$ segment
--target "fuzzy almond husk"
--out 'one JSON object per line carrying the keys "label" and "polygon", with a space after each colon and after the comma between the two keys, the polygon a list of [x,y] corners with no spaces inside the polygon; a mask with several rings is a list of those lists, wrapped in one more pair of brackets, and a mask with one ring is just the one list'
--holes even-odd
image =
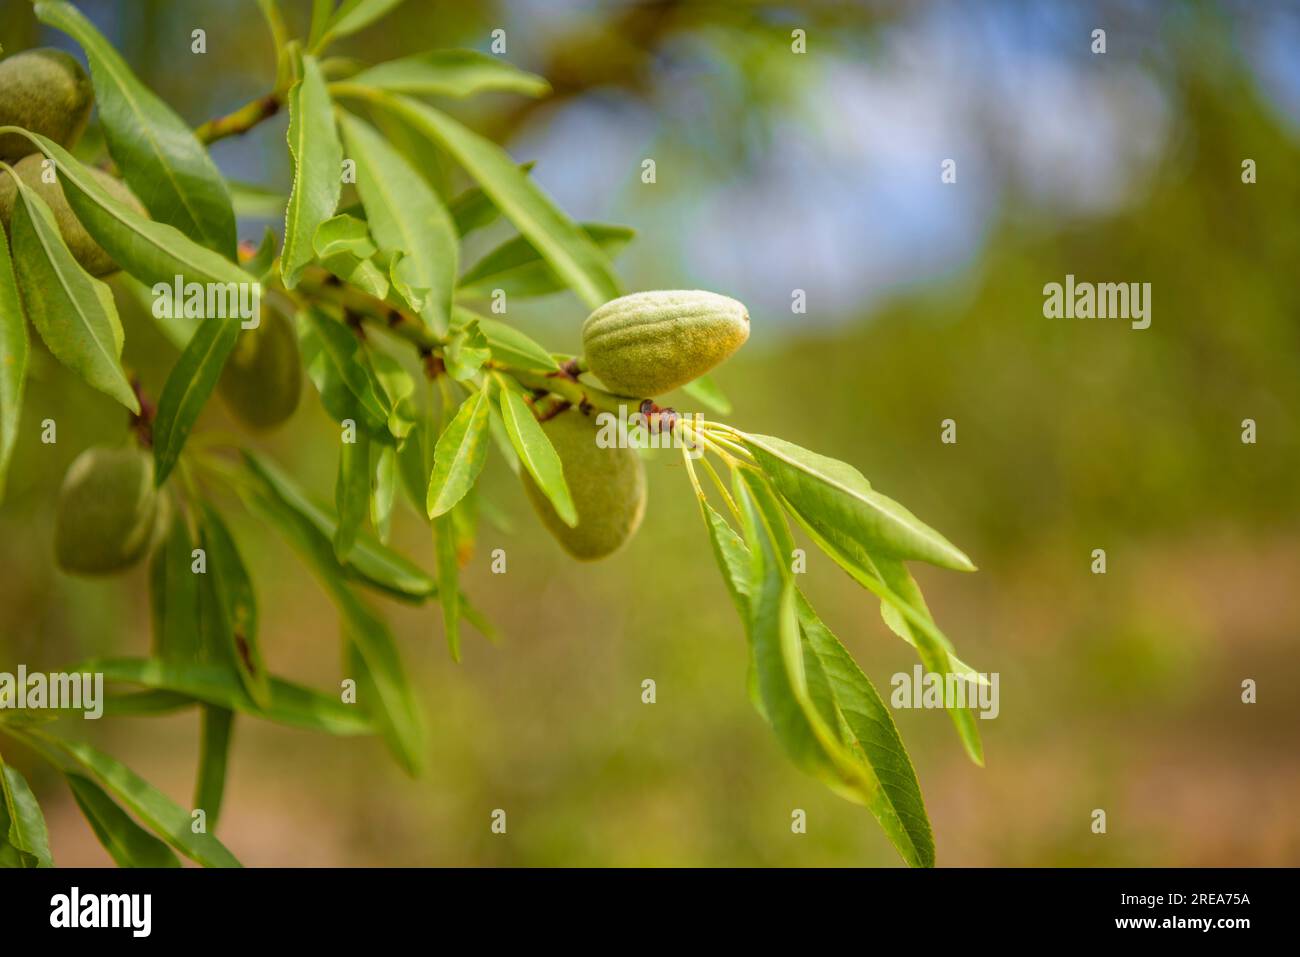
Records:
{"label": "fuzzy almond husk", "polygon": [[83,575],[105,575],[124,570],[140,559],[148,549],[154,535],[157,504],[152,456],[146,451],[133,445],[113,448],[93,447],[81,453],[69,468],[60,490],[56,514],[55,555],[58,565],[69,573]]}
{"label": "fuzzy almond husk", "polygon": [[541,424],[558,455],[578,518],[576,526],[571,528],[563,522],[548,499],[525,471],[521,473],[527,495],[546,526],[572,556],[586,562],[613,554],[632,537],[644,517],[647,499],[644,465],[633,448],[603,448],[597,445],[598,428],[594,419],[575,409],[561,413]]}
{"label": "fuzzy almond husk", "polygon": [[[0,61],[0,125],[12,125],[46,136],[65,148],[73,147],[86,128],[94,100],[91,81],[76,58],[66,52],[49,47],[17,53]],[[11,163],[36,151],[36,145],[19,133],[0,134],[0,159]]]}
{"label": "fuzzy almond husk", "polygon": [[686,384],[709,371],[736,352],[748,339],[751,324],[745,306],[735,299],[701,290],[647,291],[620,297],[599,307],[585,320],[582,331],[584,351],[589,368],[612,393],[639,398],[658,396]]}

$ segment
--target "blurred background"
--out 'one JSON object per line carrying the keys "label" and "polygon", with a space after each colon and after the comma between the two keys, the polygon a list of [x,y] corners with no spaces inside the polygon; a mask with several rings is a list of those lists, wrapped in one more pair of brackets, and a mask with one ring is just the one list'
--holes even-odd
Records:
{"label": "blurred background", "polygon": [[[1300,431],[1300,289],[1300,7],[1284,3],[809,3],[409,2],[333,52],[374,61],[449,45],[487,50],[493,28],[506,29],[508,61],[548,77],[556,93],[540,102],[497,94],[449,104],[459,117],[502,141],[574,218],[632,225],[640,234],[617,261],[628,289],[706,287],[746,301],[753,319],[750,344],[715,375],[735,405],[729,421],[847,460],[973,556],[977,575],[916,568],[937,620],[976,669],[1001,673],[1001,715],[981,723],[988,767],[968,763],[945,715],[927,710],[895,714],[926,794],[941,865],[1300,865]],[[485,524],[464,584],[503,633],[498,646],[468,635],[462,665],[449,662],[437,609],[386,604],[432,729],[428,777],[405,779],[375,739],[341,740],[239,720],[220,837],[247,865],[889,865],[900,862],[872,818],[795,770],[746,699],[744,635],[716,570],[679,460],[650,461],[650,515],[627,550],[593,567],[572,564],[542,530],[499,457],[489,464],[484,492],[508,517],[509,532]],[[148,653],[147,573],[85,582],[52,567],[53,504],[63,470],[83,447],[123,436],[125,419],[38,349],[0,530],[0,669],[55,670],[87,655]],[[275,55],[253,0],[79,0],[142,77],[194,125],[272,87]],[[263,647],[273,671],[327,690],[342,676],[336,613],[291,550],[222,499],[260,592]],[[875,601],[813,550],[804,587],[883,694],[915,656],[882,625]],[[198,735],[197,714],[71,725],[189,807]],[[337,432],[308,385],[297,415],[273,436],[250,438],[326,499],[332,495]],[[1152,283],[1152,325],[1043,318],[1043,284],[1077,280]],[[9,743],[4,757],[27,772],[47,812],[56,863],[109,864],[58,776]],[[229,177],[288,193],[284,116],[211,151]],[[584,308],[570,293],[511,305],[511,320],[555,350],[577,351]],[[125,299],[126,359],[156,396],[176,352]],[[0,7],[3,48],[67,44],[15,0]],[[432,568],[428,526],[409,510],[398,520],[394,544]],[[466,247],[466,264],[510,234],[501,223]],[[465,181],[429,156],[429,176],[455,190]],[[57,419],[58,445],[38,444],[39,421]],[[488,573],[492,548],[507,550],[508,574]],[[292,24],[305,31],[307,3],[284,3]],[[508,811],[508,835],[489,833],[492,809]],[[259,240],[266,220],[244,218],[241,238]],[[791,834],[791,809],[808,811],[807,835]],[[208,53],[190,54],[190,32],[206,29]],[[202,427],[230,426],[214,399]],[[1107,811],[1108,834],[1090,832],[1092,809]],[[1108,573],[1091,574],[1092,549],[1106,549]],[[957,444],[940,443],[941,420],[956,420]],[[641,704],[642,679],[657,681],[658,703]],[[1240,703],[1246,678],[1258,682],[1258,704]],[[1242,444],[1244,418],[1257,421],[1258,444]],[[807,53],[791,52],[793,29],[806,30]],[[1096,28],[1106,30],[1106,54],[1090,52]],[[1256,162],[1258,183],[1242,183],[1244,159]],[[945,159],[956,161],[956,183],[940,182]],[[656,183],[641,182],[644,159],[655,159]],[[794,290],[806,292],[807,313],[792,312]]]}

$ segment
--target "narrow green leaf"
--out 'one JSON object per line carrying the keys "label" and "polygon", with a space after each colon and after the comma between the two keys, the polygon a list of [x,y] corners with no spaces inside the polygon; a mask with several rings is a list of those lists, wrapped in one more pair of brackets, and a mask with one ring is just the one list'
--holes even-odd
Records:
{"label": "narrow green leaf", "polygon": [[[371,366],[390,407],[386,433],[398,443],[402,442],[415,426],[419,415],[413,400],[415,381],[412,375],[399,360],[387,353],[372,349],[368,354]],[[387,441],[387,436],[380,436],[384,441],[384,447],[391,450],[394,446]]]}
{"label": "narrow green leaf", "polygon": [[[500,288],[509,297],[524,298],[542,296],[565,290],[565,283],[529,241],[520,235],[508,240],[488,253],[461,276],[458,282],[458,293],[464,297],[489,298]],[[598,223],[584,223],[579,228],[612,259],[635,237],[635,230],[629,227]]]}
{"label": "narrow green leaf", "polygon": [[486,460],[490,400],[486,389],[481,389],[471,395],[462,403],[454,417],[440,436],[435,447],[433,468],[427,493],[427,512],[430,518],[435,518],[447,512],[462,499],[477,479]]}
{"label": "narrow green leaf", "polygon": [[432,331],[439,336],[447,334],[458,260],[459,246],[454,224],[441,200],[415,169],[373,128],[351,114],[339,114],[349,154],[357,165],[357,188],[365,208],[370,231],[382,250],[404,254],[395,267],[394,277],[408,288],[426,290],[419,313]]}
{"label": "narrow green leaf", "polygon": [[343,0],[326,24],[323,33],[324,38],[320,43],[321,48],[331,40],[341,38],[353,34],[381,18],[403,2],[403,0]]}
{"label": "narrow green leaf", "polygon": [[453,513],[444,513],[433,517],[433,527],[436,565],[444,628],[452,660],[460,662],[460,646],[459,623],[460,614],[459,565],[457,551],[455,522]]}
{"label": "narrow green leaf", "polygon": [[873,490],[863,475],[851,466],[771,436],[743,435],[742,439],[781,494],[800,515],[836,545],[845,537],[859,542],[865,549],[905,559],[917,559],[955,570],[974,570],[974,566],[960,550],[893,500]]}
{"label": "narrow green leaf", "polygon": [[820,620],[802,594],[797,596],[799,621],[807,646],[818,659],[834,701],[834,706],[843,719],[854,753],[867,762],[880,785],[879,789],[867,795],[867,805],[906,861],[914,866],[932,866],[934,862],[933,838],[916,774],[885,703],[844,646]]}
{"label": "narrow green leaf", "polygon": [[270,272],[275,260],[278,246],[278,237],[269,225],[264,231],[262,240],[253,256],[242,264],[241,268],[251,276],[260,282],[264,281]]}
{"label": "narrow green leaf", "polygon": [[186,283],[221,284],[247,284],[249,276],[230,259],[194,241],[174,226],[147,218],[108,194],[86,165],[53,141],[37,134],[20,131],[54,162],[65,197],[85,229],[123,270],[145,283],[172,287],[178,274]]}
{"label": "narrow green leaf", "polygon": [[165,692],[233,711],[258,719],[338,736],[356,736],[376,733],[374,725],[359,708],[342,703],[336,695],[329,695],[274,677],[270,679],[270,700],[265,708],[253,701],[237,677],[227,668],[218,664],[181,664],[152,659],[92,659],[81,664],[78,670],[104,674],[104,681],[141,685],[154,691]]}
{"label": "narrow green leaf", "polygon": [[225,364],[237,341],[240,329],[235,319],[209,319],[201,321],[168,376],[159,399],[153,430],[155,470],[155,481],[161,487],[175,465],[195,423],[218,381]]}
{"label": "narrow green leaf", "polygon": [[453,156],[481,186],[494,203],[541,254],[563,280],[591,309],[620,296],[621,290],[609,258],[516,164],[500,147],[437,110],[406,97],[381,94],[384,105]]}
{"label": "narrow green leaf", "polygon": [[730,525],[702,496],[699,501],[710,539],[716,562],[742,620],[747,620],[749,616],[748,600],[750,588],[749,580],[751,557],[743,541]]}
{"label": "narrow green leaf", "polygon": [[49,848],[47,827],[39,805],[26,780],[16,769],[6,764],[0,758],[0,785],[8,823],[8,835],[3,835],[11,846],[25,856],[24,866],[53,867]]}
{"label": "narrow green leaf", "polygon": [[472,486],[465,496],[451,511],[457,560],[461,568],[465,567],[472,558],[477,540],[479,508],[479,489]]}
{"label": "narrow green leaf", "polygon": [[767,720],[759,682],[749,622],[751,617],[749,602],[751,557],[743,541],[726,520],[711,507],[701,494],[699,500],[716,562],[745,628],[748,646],[747,693],[756,711]]}
{"label": "narrow green leaf", "polygon": [[[890,590],[890,595],[898,595],[904,601],[896,603],[890,596],[881,600],[880,607],[882,619],[892,632],[912,646],[917,648],[917,640],[913,633],[913,627],[908,616],[900,608],[916,613],[913,617],[921,616],[933,626],[933,619],[919,587],[911,573],[899,562],[901,573],[895,572],[899,588]],[[982,685],[990,684],[987,676],[965,663],[955,655],[950,642],[939,633],[939,643],[948,653],[948,659],[951,670],[960,674],[967,680]],[[877,571],[881,562],[877,561]]]}
{"label": "narrow green leaf", "polygon": [[386,545],[390,537],[392,512],[396,496],[397,476],[397,454],[393,446],[372,446],[370,486],[370,518],[379,540]]}
{"label": "narrow green leaf", "polygon": [[388,262],[387,273],[392,292],[390,299],[402,307],[418,313],[429,308],[432,302],[429,289],[412,285],[404,264],[405,254],[399,250],[383,250],[376,257],[376,262],[381,262],[386,257]]}
{"label": "narrow green leaf", "polygon": [[[367,415],[343,379],[341,368],[336,359],[326,347],[322,336],[318,334],[314,324],[303,311],[298,314],[297,325],[300,354],[307,375],[317,392],[322,406],[329,418],[340,426],[350,419],[373,435],[384,433],[385,423],[373,415]],[[358,357],[364,366],[364,355],[359,353]]]}
{"label": "narrow green leaf", "polygon": [[[832,637],[797,593],[788,564],[789,535],[778,500],[761,476],[749,468],[737,475],[736,498],[742,510],[751,561],[750,598],[752,638],[764,710],[791,759],[847,799],[869,807],[906,861],[915,867],[933,864],[933,848],[914,776],[903,753],[904,773],[900,778],[899,755],[887,753],[893,744],[887,737],[881,746],[879,717],[889,718],[869,683],[845,669],[853,662],[836,655]],[[873,760],[880,760],[893,790],[885,791]],[[840,694],[854,717],[852,721],[842,712]]]}
{"label": "narrow green leaf", "polygon": [[[348,558],[347,571],[368,584],[407,600],[421,601],[438,595],[435,580],[407,558],[388,548],[364,531],[359,534]],[[291,478],[268,459],[244,449],[242,454],[250,470],[282,504],[300,516],[328,541],[333,541],[338,525],[337,516],[308,496]],[[427,486],[427,478],[420,482],[421,506]]]}
{"label": "narrow green leaf", "polygon": [[287,136],[294,164],[294,180],[286,212],[284,250],[281,257],[281,272],[286,288],[294,289],[304,268],[315,256],[314,239],[318,227],[335,213],[341,191],[343,151],[334,122],[333,104],[318,63],[313,56],[300,56],[301,77],[289,91],[288,100],[290,119]]}
{"label": "narrow green leaf", "polygon": [[183,664],[200,661],[200,649],[198,641],[199,617],[199,579],[193,570],[193,551],[195,544],[190,534],[189,525],[182,514],[174,511],[167,537],[154,552],[150,567],[150,590],[153,652],[155,656],[168,661]]}
{"label": "narrow green leaf", "polygon": [[426,501],[428,485],[432,470],[432,451],[433,439],[429,436],[430,424],[426,416],[422,416],[414,425],[404,442],[399,445],[397,451],[398,471],[403,489],[410,504],[419,514],[427,519]]}
{"label": "narrow green leaf", "polygon": [[873,556],[855,542],[845,539],[839,544],[833,543],[787,503],[788,510],[817,546],[830,557],[857,582],[881,600],[882,604],[895,608],[914,627],[925,633],[927,640],[944,649],[951,655],[954,651],[951,642],[933,623],[923,608],[914,607],[908,600],[883,583],[877,564],[884,556]]}
{"label": "narrow green leaf", "polygon": [[555,359],[545,348],[523,333],[506,323],[480,315],[457,305],[453,313],[452,331],[459,331],[471,322],[477,321],[479,329],[485,336],[493,359],[513,369],[549,372],[558,370],[559,366]]}
{"label": "narrow green leaf", "polygon": [[502,388],[500,399],[501,414],[511,442],[523,465],[554,507],[558,516],[571,528],[577,525],[577,512],[564,477],[560,458],[524,399],[508,388]]}
{"label": "narrow green leaf", "polygon": [[334,0],[312,0],[311,15],[308,38],[308,45],[310,49],[317,50],[333,15]]}
{"label": "narrow green leaf", "polygon": [[137,78],[119,54],[78,10],[66,2],[39,2],[34,9],[39,20],[71,36],[84,50],[90,65],[99,117],[110,152],[130,187],[155,219],[174,226],[192,239],[232,260],[235,256],[236,236],[234,213],[225,183],[206,151],[183,120]]}
{"label": "narrow green leaf", "polygon": [[[905,633],[899,632],[916,649],[927,671],[945,675],[950,672],[969,674],[974,670],[956,658],[951,643],[935,625],[914,582],[902,562],[883,555],[870,555],[855,540],[844,538],[840,547],[826,538],[796,511],[790,510],[815,543],[853,578],[882,602],[882,613],[888,624],[893,618],[883,610],[887,606],[895,610],[902,622]],[[977,727],[969,710],[954,703],[948,709],[963,745],[974,763],[983,766],[983,755]]]}
{"label": "narrow green leaf", "polygon": [[[463,238],[472,232],[485,227],[496,221],[500,215],[500,211],[480,186],[471,186],[449,200],[448,209],[453,219],[458,234]],[[535,167],[535,162],[531,161],[520,165],[520,170],[526,174]]]}
{"label": "narrow green leaf", "polygon": [[447,372],[455,381],[466,382],[475,378],[492,355],[486,335],[482,331],[476,319],[455,331],[443,354],[444,361]]}
{"label": "narrow green leaf", "polygon": [[270,702],[269,677],[261,650],[258,632],[258,612],[251,580],[233,537],[220,515],[211,505],[204,503],[202,507],[201,537],[207,556],[207,575],[216,603],[213,625],[218,629],[218,638],[224,646],[224,654],[214,660],[232,663],[249,696],[264,709]]}
{"label": "narrow green leaf", "polygon": [[418,774],[423,762],[422,724],[413,691],[404,672],[393,635],[386,625],[351,591],[339,569],[329,541],[307,520],[273,496],[245,492],[245,502],[259,515],[276,526],[308,563],[339,609],[347,640],[356,646],[373,680],[377,700],[370,710],[394,755],[409,773]]}
{"label": "narrow green leaf", "polygon": [[387,299],[390,285],[386,270],[372,258],[376,255],[377,249],[370,237],[368,226],[364,221],[350,215],[342,214],[322,222],[316,232],[313,242],[316,256],[324,268],[345,282],[355,286],[379,299]]}
{"label": "narrow green leaf", "polygon": [[[8,469],[19,427],[29,351],[29,341],[24,314],[10,255],[7,236],[0,229],[0,501],[3,501]],[[0,171],[0,176],[8,175]]]}
{"label": "narrow green leaf", "polygon": [[120,867],[161,868],[179,868],[182,864],[169,847],[139,826],[102,788],[89,778],[73,772],[67,772],[65,776],[75,800],[100,843]]}
{"label": "narrow green leaf", "polygon": [[139,413],[139,403],[121,365],[122,332],[109,288],[85,272],[70,254],[47,203],[16,176],[12,178],[18,189],[10,226],[17,281],[27,314],[49,349],[62,364],[92,386],[120,402],[133,412]]}
{"label": "narrow green leaf", "polygon": [[190,813],[179,806],[120,762],[87,744],[59,738],[38,730],[27,729],[19,737],[54,761],[64,757],[84,768],[94,780],[175,850],[206,867],[240,867],[238,860],[212,834],[192,832]]}
{"label": "narrow green leaf", "polygon": [[[916,583],[901,561],[881,557],[875,560],[876,568],[884,584],[911,606],[920,605],[926,618],[932,620]],[[912,633],[912,641],[927,671],[943,676],[959,670],[946,646],[932,640],[926,632],[912,626],[904,618],[904,624]],[[963,707],[952,701],[946,701],[947,710],[970,759],[981,767],[984,763],[983,749],[975,717],[970,707]]]}
{"label": "narrow green leaf", "polygon": [[352,77],[352,82],[399,93],[456,97],[467,97],[484,91],[511,92],[534,97],[543,96],[550,92],[550,85],[544,78],[521,70],[495,57],[478,51],[465,49],[441,49],[414,55],[376,65]]}
{"label": "narrow green leaf", "polygon": [[[389,353],[376,350],[370,355],[372,368],[391,406],[396,407],[402,404],[408,404],[415,391],[415,380],[411,373],[399,360]],[[413,407],[408,407],[408,413],[414,413]]]}
{"label": "narrow green leaf", "polygon": [[337,376],[357,401],[368,427],[385,430],[391,410],[385,393],[365,355],[362,344],[354,333],[346,326],[313,307],[309,307],[300,313],[319,340],[324,355]]}
{"label": "narrow green leaf", "polygon": [[358,430],[354,442],[341,442],[340,447],[339,464],[335,490],[335,503],[338,520],[333,539],[333,547],[340,563],[345,563],[353,550],[360,530],[364,524],[370,501],[370,469],[371,443],[365,431]]}
{"label": "narrow green leaf", "polygon": [[801,769],[823,778],[828,776],[828,761],[807,712],[804,670],[799,641],[793,583],[786,571],[783,550],[776,540],[777,531],[767,524],[764,512],[754,498],[753,486],[737,477],[736,498],[742,514],[745,538],[751,559],[748,589],[748,627],[753,650],[756,676],[765,714],[784,750]]}
{"label": "narrow green leaf", "polygon": [[[493,404],[489,411],[489,431],[498,450],[511,472],[517,476],[521,474],[521,464],[505,426],[505,422],[497,405]],[[508,520],[503,513],[498,510],[494,514],[489,516],[494,525],[501,529],[503,519],[508,525]]]}
{"label": "narrow green leaf", "polygon": [[192,698],[181,693],[158,690],[146,690],[144,691],[107,695],[104,705],[104,715],[110,717],[145,716],[153,716],[173,713],[193,707],[197,702]]}
{"label": "narrow green leaf", "polygon": [[211,831],[216,829],[223,801],[234,717],[233,711],[206,705],[201,711],[200,754],[194,801],[194,809],[203,811],[206,817],[206,825]]}

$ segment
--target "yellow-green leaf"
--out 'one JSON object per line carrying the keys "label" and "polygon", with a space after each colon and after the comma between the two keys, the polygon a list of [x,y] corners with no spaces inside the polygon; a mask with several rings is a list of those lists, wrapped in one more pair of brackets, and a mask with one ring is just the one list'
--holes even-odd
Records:
{"label": "yellow-green leaf", "polygon": [[399,93],[456,97],[466,97],[482,92],[511,92],[534,97],[543,96],[550,92],[550,85],[544,78],[517,68],[494,56],[467,49],[440,49],[381,63],[351,77],[352,82]]}
{"label": "yellow-green leaf", "polygon": [[348,113],[340,114],[349,157],[356,162],[357,188],[366,211],[369,230],[383,251],[404,254],[394,267],[394,278],[407,288],[423,291],[419,314],[437,336],[445,335],[449,325],[459,251],[459,245],[454,223],[439,197],[415,169],[372,127]]}
{"label": "yellow-green leaf", "polygon": [[622,294],[610,259],[516,164],[502,148],[435,109],[410,98],[381,93],[379,102],[447,152],[482,186],[484,192],[589,308],[594,308]]}
{"label": "yellow-green leaf", "polygon": [[15,175],[18,195],[12,214],[11,234],[16,275],[27,314],[48,347],[58,360],[90,385],[112,397],[134,412],[139,412],[139,403],[121,365],[122,332],[109,288],[91,276],[76,262],[63,240],[48,204]]}
{"label": "yellow-green leaf", "polygon": [[509,438],[523,465],[554,507],[558,516],[570,527],[577,525],[577,512],[563,474],[562,463],[549,439],[524,399],[509,388],[502,388],[500,400],[501,412]]}
{"label": "yellow-green leaf", "polygon": [[447,512],[461,500],[475,482],[486,461],[490,401],[485,388],[470,395],[459,407],[456,414],[438,439],[434,453],[434,463],[427,494],[427,513],[431,519]]}

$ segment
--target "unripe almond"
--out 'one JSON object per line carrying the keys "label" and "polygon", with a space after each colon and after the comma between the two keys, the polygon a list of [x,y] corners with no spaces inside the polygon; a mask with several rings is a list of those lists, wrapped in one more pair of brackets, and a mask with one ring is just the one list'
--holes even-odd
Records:
{"label": "unripe almond", "polygon": [[740,348],[749,336],[749,316],[742,302],[705,290],[641,292],[621,297],[599,307],[584,321],[583,344],[588,367],[612,393],[640,398],[657,396],[686,384],[714,368]]}
{"label": "unripe almond", "polygon": [[60,492],[56,515],[55,556],[60,567],[73,574],[90,575],[110,574],[132,566],[147,550],[154,534],[157,503],[152,456],[134,445],[116,448],[96,447],[88,449],[75,459],[65,476]]}
{"label": "unripe almond", "polygon": [[[0,126],[12,125],[46,136],[65,148],[72,148],[85,129],[93,103],[93,90],[90,80],[78,61],[67,52],[44,48],[18,53],[0,61]],[[11,163],[36,151],[38,147],[26,137],[16,133],[0,134],[0,159]]]}
{"label": "unripe almond", "polygon": [[526,472],[522,472],[526,493],[546,526],[570,554],[581,560],[595,560],[613,553],[632,537],[644,516],[646,501],[644,467],[637,452],[629,447],[603,448],[597,444],[598,429],[593,419],[577,410],[569,410],[542,423],[542,427],[558,454],[578,519],[576,526],[570,527],[563,522],[545,495]]}
{"label": "unripe almond", "polygon": [[263,308],[258,328],[242,330],[220,378],[218,387],[221,395],[234,415],[251,428],[262,430],[274,428],[289,418],[297,407],[301,390],[301,363],[296,333],[288,319],[275,310]]}

